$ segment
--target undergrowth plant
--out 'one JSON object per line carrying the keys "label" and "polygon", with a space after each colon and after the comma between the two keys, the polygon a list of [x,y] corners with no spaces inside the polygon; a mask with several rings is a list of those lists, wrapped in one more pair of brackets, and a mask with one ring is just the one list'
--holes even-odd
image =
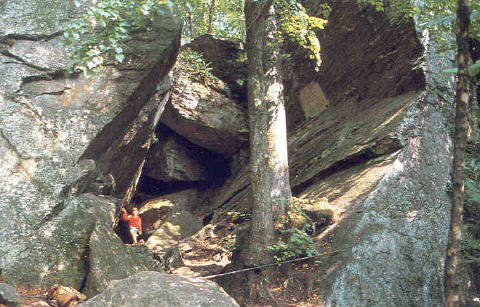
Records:
{"label": "undergrowth plant", "polygon": [[473,132],[472,136],[469,140],[465,165],[465,172],[466,176],[465,183],[465,219],[464,223],[466,229],[464,238],[461,245],[464,261],[477,266],[480,265],[480,132],[478,129]]}
{"label": "undergrowth plant", "polygon": [[314,248],[314,239],[308,234],[311,234],[312,225],[310,219],[300,207],[289,204],[287,213],[277,227],[280,235],[277,243],[268,247],[269,250],[273,252],[274,256],[273,256],[276,261],[280,262],[301,257],[316,255],[316,251]]}
{"label": "undergrowth plant", "polygon": [[228,236],[221,239],[221,245],[227,250],[231,252],[233,252],[237,250],[238,248],[237,241],[235,236]]}
{"label": "undergrowth plant", "polygon": [[280,233],[286,237],[286,239],[281,239],[275,244],[268,247],[268,249],[274,253],[274,259],[279,262],[306,256],[312,256],[317,253],[313,247],[314,241],[304,230],[302,230],[295,228],[281,229]]}
{"label": "undergrowth plant", "polygon": [[203,55],[195,51],[190,48],[184,48],[180,53],[178,57],[178,63],[177,67],[181,70],[192,79],[194,79],[206,85],[217,85],[221,83],[220,79],[212,74],[212,68],[209,63],[205,61]]}
{"label": "undergrowth plant", "polygon": [[[126,54],[126,42],[132,38],[132,33],[137,31],[150,30],[155,24],[156,18],[161,15],[165,7],[172,8],[174,3],[168,0],[99,0],[95,5],[88,8],[82,18],[71,24],[64,32],[64,43],[68,46],[72,46],[74,52],[71,61],[69,72],[72,73],[76,70],[81,70],[86,74],[100,69],[108,62],[117,63],[121,63],[125,60]],[[83,5],[82,1],[75,1],[76,6],[80,9]]]}
{"label": "undergrowth plant", "polygon": [[[281,0],[274,2],[276,11],[278,15],[281,28],[280,34],[284,34],[285,37],[307,51],[309,58],[315,61],[316,65],[316,69],[319,69],[321,62],[321,46],[315,31],[322,30],[327,23],[327,19],[308,15],[304,7],[299,2],[290,0]],[[325,4],[320,5],[323,15],[327,17],[330,13],[330,7]]]}

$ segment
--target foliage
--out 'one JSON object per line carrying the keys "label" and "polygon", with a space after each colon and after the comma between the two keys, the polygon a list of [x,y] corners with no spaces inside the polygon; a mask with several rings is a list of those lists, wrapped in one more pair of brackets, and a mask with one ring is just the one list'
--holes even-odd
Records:
{"label": "foliage", "polygon": [[242,223],[251,219],[251,213],[246,212],[230,211],[225,214],[228,215],[233,223]]}
{"label": "foliage", "polygon": [[[447,0],[427,0],[422,2],[422,5],[418,8],[417,13],[421,22],[423,23],[423,26],[429,29],[432,36],[435,40],[439,42],[444,49],[456,49],[455,42],[454,40],[447,40],[448,36],[445,36],[445,33],[456,33],[456,2]],[[480,39],[480,1],[470,1],[471,17],[470,36],[476,39]]]}
{"label": "foliage", "polygon": [[478,240],[471,238],[467,238],[463,240],[462,241],[461,245],[463,260],[467,263],[480,263],[480,240]]}
{"label": "foliage", "polygon": [[[107,61],[112,60],[118,63],[122,63],[125,59],[126,42],[131,39],[131,34],[136,31],[149,29],[154,25],[154,21],[157,15],[161,14],[164,6],[172,7],[172,3],[167,0],[101,0],[94,6],[88,8],[84,16],[78,21],[70,25],[64,33],[64,41],[66,45],[73,45],[75,53],[72,57],[69,72],[79,69],[86,73],[100,69]],[[81,4],[76,0],[75,4],[80,8]]]}
{"label": "foliage", "polygon": [[[383,0],[357,0],[361,3],[367,3],[371,5],[376,9],[380,11],[386,11],[393,12],[399,15],[411,16],[416,15],[422,27],[429,30],[429,34],[439,45],[441,50],[456,50],[456,42],[449,37],[446,33],[450,33],[453,35],[456,31],[456,10],[457,8],[456,1],[446,0],[429,0],[419,1],[414,5],[412,0],[392,0],[385,4]],[[471,13],[470,37],[480,40],[480,1],[471,1],[469,5]],[[452,71],[454,74],[456,71]]]}
{"label": "foliage", "polygon": [[232,236],[226,236],[228,237],[223,237],[221,240],[221,245],[227,250],[231,252],[233,252],[237,250],[238,248],[236,237]]}
{"label": "foliage", "polygon": [[[283,0],[275,2],[281,28],[284,35],[291,41],[308,51],[310,58],[316,62],[318,70],[321,63],[320,52],[320,44],[315,31],[318,30],[323,29],[327,22],[326,19],[310,16],[306,12],[303,6],[295,0]],[[322,6],[325,15],[329,14],[329,6]]]}
{"label": "foliage", "polygon": [[317,253],[313,247],[314,242],[312,238],[303,230],[295,228],[281,229],[280,232],[284,235],[288,238],[285,240],[281,240],[277,243],[268,247],[270,251],[274,252],[274,259],[279,262],[288,260],[300,257],[308,256],[312,256]]}
{"label": "foliage", "polygon": [[308,235],[312,233],[312,227],[310,218],[305,213],[302,209],[296,206],[290,205],[289,206],[287,213],[282,219],[280,223],[276,226],[279,228],[280,238],[277,243],[268,247],[268,249],[274,253],[274,259],[279,262],[305,256],[311,256],[316,254],[314,247],[314,240]]}
{"label": "foliage", "polygon": [[158,143],[159,140],[155,132],[152,132],[150,137],[151,139],[152,144],[154,144]]}
{"label": "foliage", "polygon": [[357,0],[360,2],[358,3],[369,4],[373,7],[378,11],[382,11],[386,12],[389,16],[401,18],[406,16],[411,17],[415,14],[414,6],[412,0],[392,0],[388,1],[380,0]]}
{"label": "foliage", "polygon": [[[174,0],[184,19],[184,27],[183,36],[188,39],[192,39],[201,35],[208,33],[209,24],[209,20],[212,20],[212,34],[227,37],[234,37],[244,39],[245,35],[245,24],[243,12],[244,0],[216,0],[214,3],[213,0]],[[213,2],[214,10],[210,10]],[[208,14],[213,14],[210,19]]]}
{"label": "foliage", "polygon": [[476,265],[480,265],[480,240],[477,239],[480,237],[480,158],[480,131],[476,129],[469,140],[465,165],[465,172],[466,176],[465,183],[465,194],[466,198],[465,207],[465,217],[466,237],[462,242],[461,246],[462,250],[462,256],[466,263],[472,263]]}
{"label": "foliage", "polygon": [[[206,62],[201,54],[189,48],[184,48],[180,53],[178,57],[178,63],[177,67],[181,70],[192,79],[196,80],[204,84],[209,86],[214,85],[218,86],[221,81],[215,76],[211,72],[212,68],[210,67],[210,63]],[[225,87],[225,85],[222,86]]]}
{"label": "foliage", "polygon": [[[470,76],[473,77],[478,76],[476,75],[480,74],[480,61],[478,61],[468,67],[469,73]],[[442,71],[443,73],[450,74],[457,74],[458,72],[458,68],[453,68],[449,69],[446,69]]]}

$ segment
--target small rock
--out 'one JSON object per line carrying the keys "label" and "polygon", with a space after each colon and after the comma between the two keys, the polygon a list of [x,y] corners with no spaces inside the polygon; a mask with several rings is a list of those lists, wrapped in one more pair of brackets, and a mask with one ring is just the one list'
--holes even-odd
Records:
{"label": "small rock", "polygon": [[11,286],[4,283],[0,283],[0,306],[8,306],[6,307],[20,306],[20,298],[15,289]]}

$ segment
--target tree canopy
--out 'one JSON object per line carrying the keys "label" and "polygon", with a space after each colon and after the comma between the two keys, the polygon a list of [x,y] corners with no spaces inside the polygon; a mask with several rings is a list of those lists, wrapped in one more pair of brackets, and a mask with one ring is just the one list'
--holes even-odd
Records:
{"label": "tree canopy", "polygon": [[[184,20],[183,38],[187,41],[207,33],[222,37],[235,37],[244,39],[246,30],[243,9],[243,1],[238,0],[118,0],[99,0],[96,5],[88,8],[82,18],[72,24],[64,33],[65,44],[73,46],[75,52],[72,58],[70,72],[80,69],[87,73],[102,68],[107,61],[121,63],[126,59],[125,42],[131,39],[131,34],[140,29],[151,28],[156,15],[160,14],[165,7],[171,8],[176,6]],[[274,2],[278,13],[280,24],[279,39],[285,38],[290,40],[309,51],[310,57],[320,63],[320,46],[315,31],[324,27],[327,21],[325,19],[309,16],[301,4],[294,0],[278,0]],[[82,2],[76,1],[77,6],[82,7]],[[328,12],[327,5],[324,10]]]}

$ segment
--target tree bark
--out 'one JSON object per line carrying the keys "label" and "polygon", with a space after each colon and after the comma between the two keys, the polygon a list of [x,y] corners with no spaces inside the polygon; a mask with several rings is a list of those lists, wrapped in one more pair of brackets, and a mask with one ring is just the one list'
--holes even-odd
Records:
{"label": "tree bark", "polygon": [[275,38],[276,28],[275,15],[271,0],[245,0],[245,14],[247,31],[248,83],[248,92],[250,127],[250,146],[251,184],[253,200],[253,213],[250,232],[247,245],[242,257],[247,265],[252,266],[272,262],[272,256],[267,247],[275,243],[275,223],[285,211],[285,204],[291,200],[291,192],[289,182],[287,145],[286,124],[283,96],[283,89],[280,71],[279,41]]}
{"label": "tree bark", "polygon": [[460,245],[462,237],[462,229],[464,202],[464,170],[468,128],[468,111],[469,91],[468,86],[469,82],[468,67],[469,46],[468,31],[469,33],[470,14],[468,6],[468,0],[457,0],[457,17],[458,31],[457,35],[458,53],[457,57],[458,67],[458,78],[456,92],[456,97],[454,149],[453,174],[452,173],[453,189],[453,196],[449,234],[446,257],[446,270],[445,281],[446,305],[450,307],[459,306],[463,305],[462,298],[460,271],[460,262],[461,258]]}
{"label": "tree bark", "polygon": [[216,0],[211,0],[209,11],[208,20],[208,32],[209,34],[213,33],[213,24],[215,12],[216,6]]}

